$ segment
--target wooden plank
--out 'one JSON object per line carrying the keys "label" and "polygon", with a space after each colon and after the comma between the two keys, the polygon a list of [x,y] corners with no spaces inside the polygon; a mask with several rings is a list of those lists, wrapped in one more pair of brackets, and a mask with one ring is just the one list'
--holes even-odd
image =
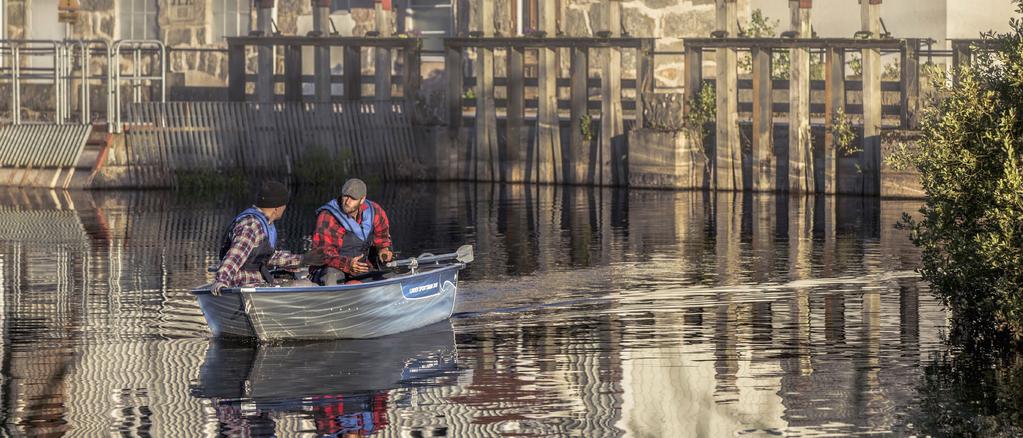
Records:
{"label": "wooden plank", "polygon": [[507,104],[506,139],[505,152],[502,156],[506,165],[501,179],[508,182],[527,182],[527,173],[528,151],[523,133],[525,114],[524,68],[525,48],[509,48],[507,52],[508,60]]}
{"label": "wooden plank", "polygon": [[919,53],[920,39],[906,39],[906,45],[902,51],[900,63],[901,67],[900,77],[901,85],[901,128],[906,129],[916,129],[918,124],[920,84],[920,58]]}
{"label": "wooden plank", "polygon": [[303,86],[302,77],[302,46],[290,45],[285,47],[284,56],[284,73],[285,101],[290,102],[302,102],[302,90]]}
{"label": "wooden plank", "polygon": [[[626,185],[625,166],[621,157],[627,153],[625,141],[622,102],[622,53],[620,48],[611,47],[604,50],[607,56],[601,70],[601,119],[599,144],[593,171],[596,183],[602,186]],[[611,0],[606,3],[607,7],[606,29],[612,38],[620,37],[622,26],[622,8],[620,0]],[[638,108],[637,114],[642,114],[642,107]]]}
{"label": "wooden plank", "polygon": [[[362,77],[361,54],[361,47],[357,46],[344,46],[343,63],[343,79],[344,97],[346,101],[356,101],[360,100],[362,95],[361,84]],[[329,100],[321,100],[321,102],[329,102]]]}
{"label": "wooden plank", "polygon": [[[637,86],[636,123],[637,127],[642,128],[646,125],[644,119],[642,101],[645,95],[649,95],[655,92],[655,71],[654,54],[655,44],[653,39],[645,39],[642,43],[637,55],[639,64],[637,74]],[[624,169],[619,173],[620,181],[624,181]]]}
{"label": "wooden plank", "polygon": [[[716,105],[717,109],[716,138],[713,173],[714,189],[728,191],[743,190],[741,155],[741,148],[739,136],[737,100],[737,53],[735,49],[717,49],[716,80]],[[736,3],[732,0],[725,0],[717,2],[717,29],[732,35],[736,34]]]}
{"label": "wooden plank", "polygon": [[245,101],[245,82],[246,74],[245,51],[245,45],[229,45],[228,54],[228,90],[229,100],[234,101]]}
{"label": "wooden plank", "polygon": [[464,58],[461,49],[449,46],[445,47],[445,68],[448,78],[448,93],[447,98],[449,135],[453,138],[457,137],[458,132],[461,128],[463,119],[462,106],[464,67]]}
{"label": "wooden plank", "polygon": [[838,193],[838,178],[837,162],[840,157],[836,140],[833,130],[835,126],[835,116],[841,110],[844,114],[845,100],[845,52],[841,49],[833,48],[827,50],[825,70],[826,80],[825,105],[825,123],[826,131],[833,134],[825,136],[824,156],[824,193],[829,195]]}
{"label": "wooden plank", "polygon": [[684,91],[685,101],[685,112],[691,112],[690,103],[694,101],[700,92],[703,86],[703,77],[702,73],[703,59],[703,52],[702,47],[687,45],[685,52],[684,77],[685,77]]}
{"label": "wooden plank", "polygon": [[[558,54],[556,50],[551,48],[539,48],[539,85],[537,90],[538,100],[537,140],[538,150],[538,174],[537,183],[557,183],[562,182],[562,176],[561,169],[563,165],[560,126],[560,118],[557,107],[557,96]],[[556,23],[558,14],[556,0],[539,0],[539,29],[549,35],[556,35]]]}
{"label": "wooden plank", "polygon": [[751,50],[752,62],[753,90],[753,109],[752,118],[753,122],[752,153],[752,176],[753,190],[760,192],[772,192],[776,190],[776,174],[778,166],[777,157],[774,151],[773,138],[773,114],[772,110],[773,98],[773,90],[771,86],[772,64],[772,50],[755,48]]}
{"label": "wooden plank", "polygon": [[[393,59],[391,49],[383,47],[375,47],[375,63],[374,67],[375,81],[375,86],[374,91],[376,99],[380,101],[385,101],[390,99],[392,91],[392,65]],[[379,36],[384,38],[392,36],[391,22],[390,18],[392,14],[390,2],[377,1],[374,5],[376,29]]]}
{"label": "wooden plank", "polygon": [[572,104],[570,114],[570,143],[565,169],[565,181],[572,184],[592,184],[593,176],[590,172],[591,168],[590,159],[590,141],[584,137],[582,130],[583,117],[589,117],[586,106],[588,98],[587,80],[588,76],[588,48],[572,48],[571,53],[571,99]]}
{"label": "wooden plank", "polygon": [[[790,57],[789,120],[789,163],[788,188],[790,193],[813,193],[815,189],[814,161],[810,128],[810,57],[809,50],[805,48],[791,48]],[[810,9],[802,7],[797,3],[790,3],[792,16],[791,29],[801,37],[810,37]]]}
{"label": "wooden plank", "polygon": [[403,94],[406,104],[406,108],[411,121],[416,122],[417,113],[416,109],[419,96],[422,75],[421,70],[421,50],[418,46],[413,49],[407,49],[403,52],[404,56],[404,77]]}
{"label": "wooden plank", "polygon": [[[882,120],[881,65],[880,51],[875,49],[864,49],[862,53],[863,83],[863,120],[864,128],[861,160],[861,166],[863,178],[862,194],[868,196],[875,196],[880,194],[880,132]],[[862,30],[871,32],[874,36],[879,35],[880,27],[880,5],[864,1],[861,6]]]}

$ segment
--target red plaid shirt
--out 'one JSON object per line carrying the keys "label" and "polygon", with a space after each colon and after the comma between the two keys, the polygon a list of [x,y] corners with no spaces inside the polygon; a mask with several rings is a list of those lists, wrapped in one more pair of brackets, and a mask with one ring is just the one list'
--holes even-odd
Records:
{"label": "red plaid shirt", "polygon": [[[260,272],[241,270],[252,250],[259,246],[267,237],[258,219],[252,216],[247,216],[238,221],[233,230],[233,236],[232,244],[220,266],[216,274],[213,289],[218,289],[226,287],[242,287],[265,282]],[[297,268],[301,262],[302,256],[293,254],[286,251],[275,251],[267,263],[272,266],[284,268]]]}
{"label": "red plaid shirt", "polygon": [[[350,262],[349,257],[341,257],[339,253],[346,230],[336,218],[329,211],[322,211],[317,218],[316,229],[313,235],[312,243],[314,248],[323,248],[325,266],[336,268],[349,274]],[[379,205],[366,199],[355,218],[357,223],[361,223],[363,213],[371,203],[374,209],[373,244],[377,249],[390,248],[392,244],[389,229],[389,221],[385,212]]]}

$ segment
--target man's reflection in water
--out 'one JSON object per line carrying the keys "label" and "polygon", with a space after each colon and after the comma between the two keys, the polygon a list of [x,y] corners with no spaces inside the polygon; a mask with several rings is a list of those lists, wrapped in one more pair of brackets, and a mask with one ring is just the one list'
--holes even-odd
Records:
{"label": "man's reflection in water", "polygon": [[384,390],[340,395],[312,397],[302,400],[280,402],[264,405],[256,404],[255,409],[244,407],[240,401],[219,401],[215,403],[217,415],[220,424],[219,431],[221,436],[276,436],[276,422],[274,418],[283,418],[287,414],[296,414],[314,421],[316,435],[322,437],[346,437],[369,436],[387,427],[388,394]]}

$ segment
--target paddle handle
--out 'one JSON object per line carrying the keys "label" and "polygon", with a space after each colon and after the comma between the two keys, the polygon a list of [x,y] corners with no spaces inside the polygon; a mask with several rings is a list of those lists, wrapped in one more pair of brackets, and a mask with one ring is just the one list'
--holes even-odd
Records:
{"label": "paddle handle", "polygon": [[450,254],[445,254],[415,258],[411,258],[393,261],[386,264],[386,267],[391,268],[402,267],[411,265],[414,263],[422,264],[431,263],[455,259],[458,257],[458,253],[448,253]]}

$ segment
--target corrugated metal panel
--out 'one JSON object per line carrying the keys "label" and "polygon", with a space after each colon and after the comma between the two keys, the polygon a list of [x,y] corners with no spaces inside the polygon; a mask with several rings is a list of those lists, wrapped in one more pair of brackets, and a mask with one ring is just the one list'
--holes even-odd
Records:
{"label": "corrugated metal panel", "polygon": [[91,127],[90,125],[69,124],[65,125],[49,124],[38,124],[34,125],[9,125],[0,127],[0,167],[62,168],[75,166],[86,143]]}
{"label": "corrugated metal panel", "polygon": [[172,171],[188,171],[208,169],[240,169],[250,173],[268,175],[289,175],[312,147],[322,148],[332,156],[352,157],[352,166],[373,169],[387,179],[403,179],[419,168],[411,122],[403,100],[383,102],[349,102],[329,104],[309,104],[287,103],[264,105],[241,102],[148,102],[129,105],[126,112],[126,138],[130,165],[145,178],[167,178]]}

